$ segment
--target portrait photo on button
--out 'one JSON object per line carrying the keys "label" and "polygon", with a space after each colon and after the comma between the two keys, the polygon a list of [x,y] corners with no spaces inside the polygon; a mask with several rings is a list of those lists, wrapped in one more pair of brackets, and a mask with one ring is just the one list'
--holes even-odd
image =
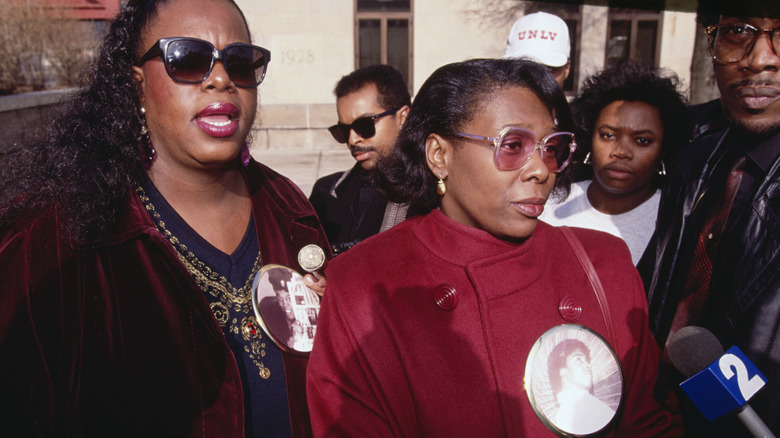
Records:
{"label": "portrait photo on button", "polygon": [[303,277],[295,271],[285,266],[269,264],[260,270],[254,280],[252,290],[252,300],[258,322],[273,342],[283,350],[294,354],[307,355],[311,351],[315,335],[320,305],[319,296],[305,285]]}
{"label": "portrait photo on button", "polygon": [[548,330],[536,341],[527,360],[525,376],[525,388],[534,411],[541,421],[552,431],[560,436],[572,437],[587,436],[601,432],[612,423],[620,406],[623,390],[623,378],[617,356],[607,342],[593,330],[577,324],[564,324]]}

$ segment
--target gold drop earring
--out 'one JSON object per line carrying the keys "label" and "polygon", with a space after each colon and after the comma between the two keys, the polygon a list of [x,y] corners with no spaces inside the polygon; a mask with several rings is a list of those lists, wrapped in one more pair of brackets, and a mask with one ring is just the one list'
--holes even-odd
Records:
{"label": "gold drop earring", "polygon": [[443,179],[440,176],[438,179],[436,191],[439,196],[443,196],[446,192],[446,186]]}

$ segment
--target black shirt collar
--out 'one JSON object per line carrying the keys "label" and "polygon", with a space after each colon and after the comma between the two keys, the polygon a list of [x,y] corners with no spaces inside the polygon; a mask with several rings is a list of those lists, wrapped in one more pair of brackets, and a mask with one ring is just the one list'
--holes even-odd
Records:
{"label": "black shirt collar", "polygon": [[756,142],[751,145],[747,152],[747,157],[757,165],[764,173],[768,172],[780,154],[780,131],[771,136]]}

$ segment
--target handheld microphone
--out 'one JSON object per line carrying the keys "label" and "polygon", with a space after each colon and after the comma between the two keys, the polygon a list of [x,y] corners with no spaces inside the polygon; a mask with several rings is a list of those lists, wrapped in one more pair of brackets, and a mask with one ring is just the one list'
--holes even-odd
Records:
{"label": "handheld microphone", "polygon": [[688,326],[679,330],[671,337],[667,346],[668,355],[675,368],[688,378],[680,386],[709,422],[725,414],[737,410],[737,416],[755,437],[776,437],[747,402],[759,390],[765,385],[767,380],[738,347],[733,346],[723,354],[723,349],[717,338],[710,332],[702,327]]}

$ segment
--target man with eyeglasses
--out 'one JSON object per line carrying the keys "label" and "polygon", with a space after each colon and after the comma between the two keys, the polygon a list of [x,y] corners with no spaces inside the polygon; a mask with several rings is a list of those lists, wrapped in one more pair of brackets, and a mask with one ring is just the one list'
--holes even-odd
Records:
{"label": "man with eyeglasses", "polygon": [[[661,347],[680,328],[691,325],[703,326],[715,334],[726,348],[736,344],[768,378],[768,385],[749,402],[776,435],[780,431],[780,331],[780,2],[776,0],[722,0],[719,5],[719,23],[705,27],[726,123],[703,134],[681,152],[662,195],[657,225],[656,266],[648,294],[650,327]],[[688,435],[693,436],[747,436],[747,431],[732,414],[709,423],[695,409],[684,403]]]}
{"label": "man with eyeglasses", "polygon": [[402,221],[407,214],[407,206],[389,202],[372,186],[371,174],[380,158],[390,153],[394,146],[396,138],[408,114],[411,100],[407,85],[401,73],[393,67],[386,65],[374,65],[356,70],[340,79],[334,91],[337,98],[338,123],[330,127],[329,131],[337,142],[346,143],[351,154],[357,162],[350,170],[329,175],[319,179],[314,185],[310,199],[326,233],[334,255],[338,255],[361,241]]}

